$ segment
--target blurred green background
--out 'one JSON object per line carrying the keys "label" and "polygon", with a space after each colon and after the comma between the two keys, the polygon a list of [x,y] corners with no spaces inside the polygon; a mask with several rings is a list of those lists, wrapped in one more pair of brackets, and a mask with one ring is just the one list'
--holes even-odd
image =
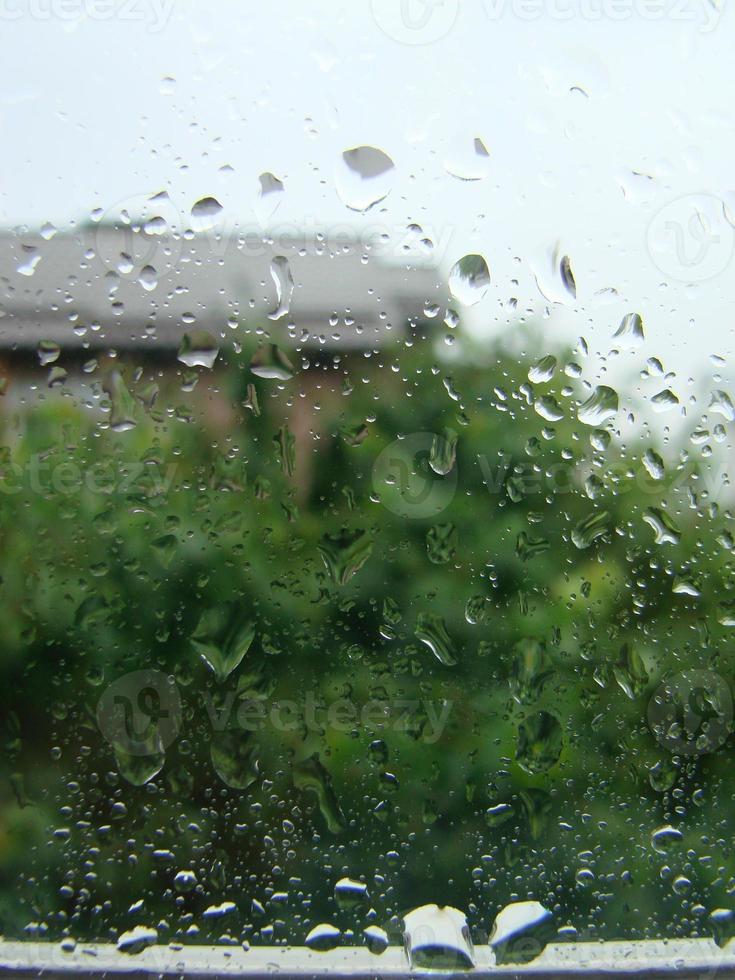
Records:
{"label": "blurred green background", "polygon": [[[355,943],[371,921],[396,934],[400,913],[427,901],[466,910],[476,940],[484,939],[500,906],[533,897],[551,910],[562,935],[595,938],[710,934],[709,912],[730,905],[735,884],[732,740],[677,755],[657,740],[646,717],[652,697],[664,678],[695,667],[731,683],[732,514],[705,479],[720,463],[712,438],[689,439],[695,421],[678,435],[625,423],[630,402],[596,426],[579,421],[577,409],[590,395],[579,378],[581,353],[549,349],[529,330],[512,348],[446,347],[423,335],[380,354],[322,358],[283,382],[251,373],[255,344],[207,369],[141,367],[134,358],[99,364],[118,432],[83,402],[68,380],[5,408],[2,419],[0,700],[4,734],[0,791],[0,928],[6,937],[112,939],[138,923],[156,927],[162,942],[301,942],[315,923],[333,922]],[[182,702],[181,731],[165,751],[131,759],[102,736],[95,713],[111,683],[142,668],[173,675]],[[266,712],[285,699],[298,706],[297,724],[246,732],[237,723],[237,706],[261,701]],[[345,875],[366,882],[370,902],[346,909],[335,902],[334,884]],[[357,707],[348,724],[329,724],[327,709],[344,698]],[[176,888],[181,870],[194,871],[196,885]],[[396,715],[405,700],[414,705],[407,723]],[[432,711],[447,712],[437,738]],[[362,709],[383,705],[384,723]]]}

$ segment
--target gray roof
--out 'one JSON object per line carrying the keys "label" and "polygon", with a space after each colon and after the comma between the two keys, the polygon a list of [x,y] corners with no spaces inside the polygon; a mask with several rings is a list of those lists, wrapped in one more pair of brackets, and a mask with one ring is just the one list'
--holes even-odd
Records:
{"label": "gray roof", "polygon": [[[236,229],[229,234],[172,232],[167,227],[97,224],[69,232],[0,232],[0,348],[34,349],[40,340],[54,341],[66,349],[89,344],[93,348],[178,348],[184,334],[199,329],[218,335],[238,323],[266,328],[275,342],[291,337],[307,346],[374,348],[383,345],[392,333],[400,335],[410,319],[425,320],[425,304],[446,304],[448,296],[439,272],[421,253],[388,246],[381,240],[362,240],[347,231],[296,234],[264,239],[263,233]],[[273,321],[267,316],[277,308],[275,281],[271,273],[272,260],[279,255],[286,257],[294,285],[289,313]]]}

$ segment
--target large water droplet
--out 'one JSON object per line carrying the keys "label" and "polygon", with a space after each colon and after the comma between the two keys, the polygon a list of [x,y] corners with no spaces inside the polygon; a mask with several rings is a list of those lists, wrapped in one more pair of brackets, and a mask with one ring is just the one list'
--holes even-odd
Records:
{"label": "large water droplet", "polygon": [[280,255],[273,258],[270,264],[270,273],[276,287],[277,304],[274,310],[268,313],[268,318],[275,321],[289,312],[294,287],[294,283],[288,259],[284,256]]}
{"label": "large water droplet", "polygon": [[449,286],[452,296],[465,306],[473,306],[482,300],[485,295],[490,284],[490,273],[486,260],[480,254],[468,254],[457,261],[453,266],[449,275]]}
{"label": "large water droplet", "polygon": [[179,361],[190,367],[198,366],[211,369],[215,362],[219,352],[218,343],[212,335],[204,331],[195,331],[184,335],[177,356]]}
{"label": "large water droplet", "polygon": [[608,420],[614,417],[618,410],[618,396],[615,390],[607,386],[602,385],[595,388],[591,395],[583,402],[578,411],[578,417],[581,422],[588,425],[598,427]]}
{"label": "large water droplet", "polygon": [[560,757],[563,742],[561,725],[555,716],[545,711],[539,711],[526,719],[519,726],[519,734],[515,760],[527,772],[533,774],[545,772],[554,766]]}
{"label": "large water droplet", "polygon": [[122,953],[133,955],[140,953],[146,948],[155,944],[158,939],[158,934],[156,929],[148,926],[138,925],[132,929],[121,934],[118,939],[117,944],[117,950]]}
{"label": "large water droplet", "polygon": [[550,381],[553,377],[557,367],[557,358],[552,355],[546,355],[539,360],[529,369],[528,376],[529,380],[533,383],[544,383]]}
{"label": "large water droplet", "polygon": [[513,697],[521,704],[530,703],[537,699],[546,680],[551,676],[553,672],[543,644],[537,640],[531,639],[524,639],[516,644],[511,668],[510,681],[510,687]]}
{"label": "large water droplet", "polygon": [[588,548],[599,538],[608,535],[612,529],[612,517],[606,510],[601,512],[594,512],[587,517],[582,519],[576,524],[571,533],[571,540],[576,547],[581,550]]}
{"label": "large water droplet", "polygon": [[305,939],[305,945],[310,949],[321,952],[325,952],[334,949],[339,945],[341,938],[341,933],[339,929],[328,923],[323,923],[315,926],[308,934]]}
{"label": "large water droplet", "polygon": [[481,138],[476,137],[468,147],[462,147],[453,151],[451,155],[447,157],[444,164],[446,171],[452,176],[463,181],[477,181],[485,178],[489,171],[488,165],[489,153]]}
{"label": "large water droplet", "polygon": [[366,903],[369,899],[367,884],[350,878],[342,878],[336,883],[334,891],[334,896],[338,906],[342,909],[353,909]]}
{"label": "large water droplet", "polygon": [[439,906],[431,903],[413,910],[404,916],[404,942],[411,969],[471,969],[474,965],[474,952],[465,915],[459,910],[450,906]]}
{"label": "large water droplet", "polygon": [[418,615],[415,636],[428,647],[440,663],[446,666],[454,666],[456,662],[452,641],[447,631],[443,618],[433,613],[423,612]]}
{"label": "large water droplet", "polygon": [[125,432],[131,429],[136,425],[135,410],[135,402],[126,385],[122,375],[118,370],[113,370],[105,382],[104,388],[110,399],[111,404],[110,417],[110,428],[116,432]]}
{"label": "large water droplet", "polygon": [[614,335],[614,338],[624,339],[635,345],[644,341],[644,336],[643,321],[639,314],[635,313],[629,313],[624,316],[619,326]]}
{"label": "large water droplet", "polygon": [[531,961],[541,954],[546,945],[555,934],[552,914],[537,901],[524,901],[510,904],[501,910],[496,917],[489,940],[494,952],[497,965],[512,962],[524,963]]}
{"label": "large water droplet", "polygon": [[213,197],[206,197],[197,201],[193,206],[191,212],[191,218],[192,230],[196,232],[202,232],[212,229],[215,225],[223,209],[221,204]]}
{"label": "large water droplet", "polygon": [[318,546],[321,555],[333,582],[338,585],[345,585],[363,566],[370,556],[373,547],[372,540],[364,530],[343,530],[336,534],[324,534]]}
{"label": "large water droplet", "polygon": [[429,464],[432,470],[439,475],[446,476],[451,472],[455,464],[456,458],[457,433],[450,429],[445,429],[442,435],[433,435],[429,458]]}
{"label": "large water droplet", "polygon": [[191,638],[192,645],[202,659],[215,674],[218,680],[223,681],[237,668],[250,647],[255,635],[255,624],[242,612],[237,603],[229,602],[204,611]]}
{"label": "large water droplet", "polygon": [[390,191],[395,174],[394,163],[386,153],[372,146],[363,145],[344,151],[335,178],[337,193],[345,205],[352,210],[362,212],[366,211],[385,198]]}
{"label": "large water droplet", "polygon": [[210,744],[210,755],[213,767],[222,782],[234,789],[245,790],[259,779],[260,771],[258,756],[259,747],[248,730],[213,732]]}
{"label": "large water droplet", "polygon": [[294,367],[284,352],[274,344],[265,344],[258,349],[253,356],[250,363],[250,369],[253,374],[264,379],[285,381],[291,379],[294,374]]}
{"label": "large water droplet", "polygon": [[293,780],[296,788],[315,795],[322,816],[329,831],[336,835],[341,833],[346,829],[347,824],[333,788],[330,775],[320,761],[318,753],[293,767]]}

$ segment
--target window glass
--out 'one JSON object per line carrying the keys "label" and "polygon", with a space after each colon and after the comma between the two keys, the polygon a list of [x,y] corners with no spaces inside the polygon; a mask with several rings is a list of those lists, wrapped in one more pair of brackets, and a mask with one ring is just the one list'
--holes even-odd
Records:
{"label": "window glass", "polygon": [[346,946],[400,941],[403,916],[420,905],[451,906],[465,915],[474,941],[486,942],[498,912],[515,902],[538,902],[548,914],[532,942],[590,939],[729,936],[735,874],[732,758],[734,574],[732,258],[734,235],[731,10],[709,0],[499,0],[249,4],[182,0],[1,0],[0,190],[0,696],[3,736],[0,788],[0,932],[8,939],[115,943],[132,954],[150,943]]}

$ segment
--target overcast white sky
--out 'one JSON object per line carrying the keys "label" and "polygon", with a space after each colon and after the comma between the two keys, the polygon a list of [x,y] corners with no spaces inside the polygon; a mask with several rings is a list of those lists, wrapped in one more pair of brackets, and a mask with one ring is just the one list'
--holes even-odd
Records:
{"label": "overcast white sky", "polygon": [[[395,232],[416,221],[431,235],[446,267],[467,252],[482,252],[491,268],[492,287],[471,315],[475,329],[496,332],[517,319],[507,300],[516,296],[519,310],[539,314],[553,301],[548,329],[582,334],[603,354],[622,315],[634,309],[644,317],[647,339],[644,349],[622,357],[630,369],[654,354],[679,373],[712,374],[708,355],[733,353],[733,229],[723,217],[722,201],[735,209],[734,10],[719,10],[706,0],[434,0],[434,8],[420,0],[267,0],[0,0],[3,57],[0,61],[0,225],[68,224],[125,199],[165,189],[185,216],[195,200],[211,194],[222,202],[227,222],[253,223],[259,173],[272,170],[286,187],[275,221],[301,224],[378,223]],[[335,192],[334,174],[343,149],[369,143],[387,152],[397,165],[390,195],[365,217],[348,210]],[[555,245],[570,257],[579,292],[575,303],[553,275],[544,299],[534,277]],[[476,136],[489,149],[485,179],[464,183],[446,170],[469,165]],[[692,200],[704,215],[698,225]]]}

